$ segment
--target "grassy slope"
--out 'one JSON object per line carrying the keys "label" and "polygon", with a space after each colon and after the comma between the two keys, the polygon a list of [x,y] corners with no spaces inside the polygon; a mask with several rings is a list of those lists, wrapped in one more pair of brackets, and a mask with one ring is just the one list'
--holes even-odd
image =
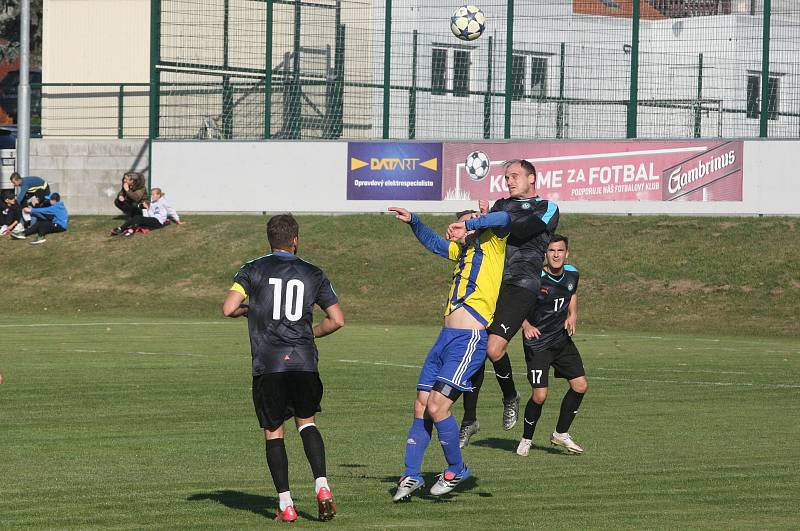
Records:
{"label": "grassy slope", "polygon": [[[800,291],[800,220],[793,218],[622,217],[564,215],[561,230],[572,238],[572,261],[582,270],[580,326],[601,329],[723,334],[800,336],[797,302]],[[0,268],[12,286],[4,292],[4,303],[21,315],[74,316],[78,315],[113,316],[133,315],[213,317],[235,271],[243,261],[264,254],[264,216],[192,216],[187,225],[125,239],[106,236],[115,221],[98,217],[75,217],[68,233],[54,236],[43,246],[35,247],[6,239],[0,240]],[[349,320],[362,323],[402,322],[420,324],[437,322],[450,271],[450,264],[422,250],[407,228],[386,215],[301,216],[301,256],[324,267],[340,295]],[[440,216],[424,218],[437,229],[444,229],[450,218]]]}
{"label": "grassy slope", "polygon": [[[564,384],[556,380],[535,436],[536,447],[525,460],[513,454],[522,427],[504,433],[500,427],[499,388],[487,379],[478,412],[483,427],[464,453],[476,476],[455,495],[437,501],[426,495],[401,506],[390,503],[390,493],[400,471],[417,367],[437,334],[436,327],[352,325],[319,343],[325,398],[318,422],[326,440],[329,474],[341,514],[323,527],[339,529],[447,528],[468,518],[470,528],[625,529],[786,529],[796,527],[800,447],[792,443],[800,437],[798,340],[676,336],[658,340],[629,334],[575,336],[587,365],[591,387],[571,432],[588,450],[579,457],[554,452],[544,443],[555,422]],[[29,328],[12,318],[0,325],[0,344],[7,383],[0,387],[0,511],[3,528],[112,529],[252,529],[265,527],[278,502],[265,466],[263,441],[252,412],[247,334],[245,322],[216,320],[192,324],[160,320],[145,324]],[[317,527],[310,476],[298,435],[292,428],[287,435],[292,490],[304,527]],[[428,479],[443,466],[442,450],[432,442],[423,469]],[[516,369],[518,388],[527,390],[523,370]],[[752,364],[754,346],[760,350],[758,368]],[[522,359],[515,341],[512,359]],[[73,324],[86,324],[85,320],[65,319]]]}

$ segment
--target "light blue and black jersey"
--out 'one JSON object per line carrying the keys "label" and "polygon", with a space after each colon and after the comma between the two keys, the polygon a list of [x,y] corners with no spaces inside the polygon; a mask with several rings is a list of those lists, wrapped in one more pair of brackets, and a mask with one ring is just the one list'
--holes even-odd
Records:
{"label": "light blue and black jersey", "polygon": [[[552,235],[556,232],[559,220],[559,211],[556,203],[537,197],[522,199],[506,198],[496,201],[492,207],[492,212],[505,211],[511,215],[511,233],[507,242],[505,265],[503,283],[522,287],[535,292],[538,288],[538,278],[541,273],[545,254]],[[531,216],[540,223],[531,226]]]}
{"label": "light blue and black jersey", "polygon": [[527,318],[528,322],[540,330],[541,334],[539,338],[531,340],[523,339],[525,347],[534,351],[539,351],[557,346],[569,337],[564,327],[572,297],[576,294],[579,281],[579,272],[573,265],[565,264],[559,276],[554,276],[543,270],[541,274],[541,284],[535,307]]}

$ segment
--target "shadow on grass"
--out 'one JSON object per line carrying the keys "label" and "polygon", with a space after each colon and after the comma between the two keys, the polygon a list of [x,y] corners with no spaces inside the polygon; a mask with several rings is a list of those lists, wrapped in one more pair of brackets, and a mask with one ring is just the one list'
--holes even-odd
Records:
{"label": "shadow on grass", "polygon": [[[495,449],[515,453],[518,445],[518,441],[511,439],[504,439],[493,437],[489,438],[470,441],[470,445]],[[530,450],[535,451],[558,455],[569,455],[568,453],[552,446],[546,446],[532,445]]]}
{"label": "shadow on grass", "polygon": [[[212,492],[198,493],[188,496],[187,501],[198,501],[211,500],[233,509],[248,511],[271,520],[273,519],[278,508],[278,498],[271,496],[264,496],[246,493],[233,490],[217,490]],[[296,511],[299,517],[309,520],[317,520],[317,518],[303,511]]]}
{"label": "shadow on grass", "polygon": [[[439,496],[434,496],[430,494],[430,487],[435,483],[438,478],[438,474],[432,473],[422,474],[425,484],[423,487],[412,494],[411,498],[399,503],[406,503],[416,498],[437,503],[446,503],[457,500],[460,494],[466,493],[474,490],[477,486],[477,477],[473,476],[469,477],[460,484],[450,493]],[[386,476],[381,481],[385,483],[392,483],[392,486],[386,491],[390,496],[394,496],[399,476]],[[492,494],[487,492],[475,492],[474,494],[480,497],[492,497]]]}

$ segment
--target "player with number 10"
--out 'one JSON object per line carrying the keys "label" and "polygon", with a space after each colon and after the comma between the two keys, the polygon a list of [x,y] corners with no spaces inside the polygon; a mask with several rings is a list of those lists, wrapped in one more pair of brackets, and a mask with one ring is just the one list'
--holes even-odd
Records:
{"label": "player with number 10", "polygon": [[[255,410],[266,439],[266,458],[279,498],[279,509],[275,521],[292,522],[298,517],[290,494],[288,476],[288,462],[284,440],[284,422],[294,417],[314,478],[320,520],[330,520],[337,511],[326,477],[325,450],[321,435],[314,422],[314,416],[319,411],[323,388],[318,372],[318,353],[314,340],[334,332],[344,325],[344,317],[331,284],[322,270],[296,256],[299,233],[298,223],[290,213],[272,217],[267,224],[267,236],[272,252],[243,265],[238,272],[223,304],[223,314],[228,317],[247,315],[252,357],[252,393]],[[320,323],[313,327],[313,305],[318,305],[327,315]]]}

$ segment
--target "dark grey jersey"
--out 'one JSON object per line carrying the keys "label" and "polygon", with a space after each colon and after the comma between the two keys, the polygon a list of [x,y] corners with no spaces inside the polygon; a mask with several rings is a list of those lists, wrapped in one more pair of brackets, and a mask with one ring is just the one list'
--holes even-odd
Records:
{"label": "dark grey jersey", "polygon": [[238,284],[248,298],[249,310],[247,314],[254,376],[271,373],[294,371],[317,372],[318,355],[313,336],[313,308],[315,304],[324,310],[339,301],[329,281],[322,270],[290,253],[276,252],[244,264],[234,278],[234,290]]}
{"label": "dark grey jersey", "polygon": [[534,351],[539,351],[559,345],[569,337],[565,329],[565,322],[568,316],[568,311],[571,300],[577,291],[579,279],[579,272],[573,265],[564,265],[561,275],[556,278],[545,271],[541,272],[541,285],[536,304],[527,319],[529,323],[538,328],[541,334],[538,339],[528,340],[523,337],[524,346]]}
{"label": "dark grey jersey", "polygon": [[507,241],[505,265],[503,279],[503,283],[519,286],[534,291],[538,289],[539,284],[538,279],[541,273],[545,253],[551,237],[555,233],[559,219],[559,211],[556,203],[537,197],[524,199],[508,198],[500,199],[493,204],[491,211],[507,211],[514,217],[529,213],[539,218],[545,226],[543,231],[531,237],[522,238],[511,233]]}

